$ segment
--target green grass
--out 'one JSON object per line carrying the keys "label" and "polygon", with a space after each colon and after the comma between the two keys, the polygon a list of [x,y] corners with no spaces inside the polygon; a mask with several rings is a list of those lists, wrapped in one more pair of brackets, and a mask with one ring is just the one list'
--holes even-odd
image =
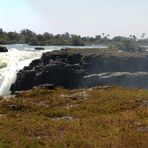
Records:
{"label": "green grass", "polygon": [[96,87],[91,89],[75,90],[68,90],[61,88],[51,91],[35,89],[30,91],[23,92],[14,98],[4,99],[0,99],[0,148],[34,148],[47,147],[64,148],[68,147],[75,148],[96,148],[100,147],[105,148],[126,148],[124,147],[133,148],[147,148],[148,144],[148,91],[146,90],[131,89],[115,87]]}

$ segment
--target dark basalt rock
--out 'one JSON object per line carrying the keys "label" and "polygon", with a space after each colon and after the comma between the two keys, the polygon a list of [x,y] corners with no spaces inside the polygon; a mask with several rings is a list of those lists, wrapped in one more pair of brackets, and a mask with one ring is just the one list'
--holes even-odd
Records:
{"label": "dark basalt rock", "polygon": [[79,52],[83,49],[73,49],[71,52],[71,49],[62,49],[64,50],[44,53],[41,58],[36,60],[32,61],[28,67],[26,67],[17,74],[16,82],[12,85],[10,90],[14,93],[16,91],[27,90],[32,88],[36,86],[47,84],[52,84],[57,86],[61,86],[67,88],[72,88],[89,87],[99,85],[118,85],[130,87],[148,88],[148,55],[144,55],[143,53],[128,53],[105,53],[104,49],[102,52],[98,49],[86,49],[81,52]]}
{"label": "dark basalt rock", "polygon": [[36,71],[32,70],[24,70],[20,71],[17,75],[17,79],[15,83],[11,85],[10,91],[11,89],[12,93],[16,91],[17,90],[18,91],[31,89],[33,86],[35,78]]}
{"label": "dark basalt rock", "polygon": [[0,52],[8,52],[8,49],[6,47],[0,46]]}
{"label": "dark basalt rock", "polygon": [[17,78],[15,83],[11,86],[10,90],[11,90],[13,94],[15,91],[28,90],[36,86],[43,84],[53,84],[58,86],[62,86],[66,88],[76,88],[80,86],[80,84],[81,80],[85,73],[85,71],[80,63],[81,57],[82,56],[77,54],[70,56],[72,55],[66,54],[58,54],[46,53],[45,55],[44,53],[42,57],[43,58],[32,61],[28,67],[26,67],[17,74]]}
{"label": "dark basalt rock", "polygon": [[36,47],[35,50],[45,50],[45,48],[41,47]]}
{"label": "dark basalt rock", "polygon": [[79,63],[80,63],[82,56],[83,55],[77,54],[71,54],[73,55],[69,55],[67,58],[68,63],[72,64]]}
{"label": "dark basalt rock", "polygon": [[35,86],[33,87],[34,91],[36,89],[42,89],[52,91],[50,90],[55,90],[56,88],[56,86],[52,84],[40,84],[42,85]]}
{"label": "dark basalt rock", "polygon": [[140,88],[147,88],[148,90],[148,72],[137,72],[133,73],[127,72],[110,72],[106,73],[103,73],[95,74],[84,76],[84,77],[82,81],[82,85],[83,87],[87,87],[87,88],[95,86],[99,84],[100,85],[110,85],[110,84],[123,86],[123,87]]}

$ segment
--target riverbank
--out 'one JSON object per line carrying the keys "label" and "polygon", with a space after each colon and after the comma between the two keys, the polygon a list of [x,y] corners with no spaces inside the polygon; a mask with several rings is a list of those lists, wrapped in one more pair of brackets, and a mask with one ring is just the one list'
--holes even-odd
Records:
{"label": "riverbank", "polygon": [[92,147],[96,148],[119,147],[131,147],[138,148],[140,147],[147,148],[148,142],[148,114],[147,110],[148,104],[148,91],[139,89],[130,89],[106,86],[104,87],[98,87],[87,89],[77,89],[71,90],[60,88],[56,88],[52,90],[48,90],[44,88],[35,88],[32,90],[19,93],[13,98],[0,99],[0,147],[56,147]]}

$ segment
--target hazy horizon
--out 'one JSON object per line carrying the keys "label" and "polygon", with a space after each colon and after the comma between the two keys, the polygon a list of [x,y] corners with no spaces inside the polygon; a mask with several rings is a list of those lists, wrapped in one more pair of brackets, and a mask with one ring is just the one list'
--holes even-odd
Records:
{"label": "hazy horizon", "polygon": [[22,29],[26,28],[31,30],[37,33],[41,33],[48,32],[55,34],[59,34],[63,33],[68,32],[72,34],[79,34],[83,36],[93,36],[104,33],[113,36],[119,35],[124,36],[128,36],[132,34],[140,37],[142,33],[148,34],[148,20],[147,16],[148,12],[147,5],[148,7],[148,1],[144,0],[114,0],[110,1],[106,0],[62,0],[63,1],[57,0],[0,0],[0,28],[6,31],[15,31],[19,32]]}

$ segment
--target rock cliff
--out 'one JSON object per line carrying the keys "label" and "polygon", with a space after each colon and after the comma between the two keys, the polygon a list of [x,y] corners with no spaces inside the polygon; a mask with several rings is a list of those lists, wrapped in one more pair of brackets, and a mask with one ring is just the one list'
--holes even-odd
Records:
{"label": "rock cliff", "polygon": [[44,53],[40,59],[37,59],[31,62],[29,66],[18,72],[17,76],[16,81],[11,87],[12,92],[31,89],[34,85],[35,86],[42,84],[52,84],[63,87],[68,88],[91,87],[91,86],[111,84],[112,85],[118,85],[130,87],[148,88],[148,52],[122,52],[114,50],[108,49],[62,49],[64,50]]}

